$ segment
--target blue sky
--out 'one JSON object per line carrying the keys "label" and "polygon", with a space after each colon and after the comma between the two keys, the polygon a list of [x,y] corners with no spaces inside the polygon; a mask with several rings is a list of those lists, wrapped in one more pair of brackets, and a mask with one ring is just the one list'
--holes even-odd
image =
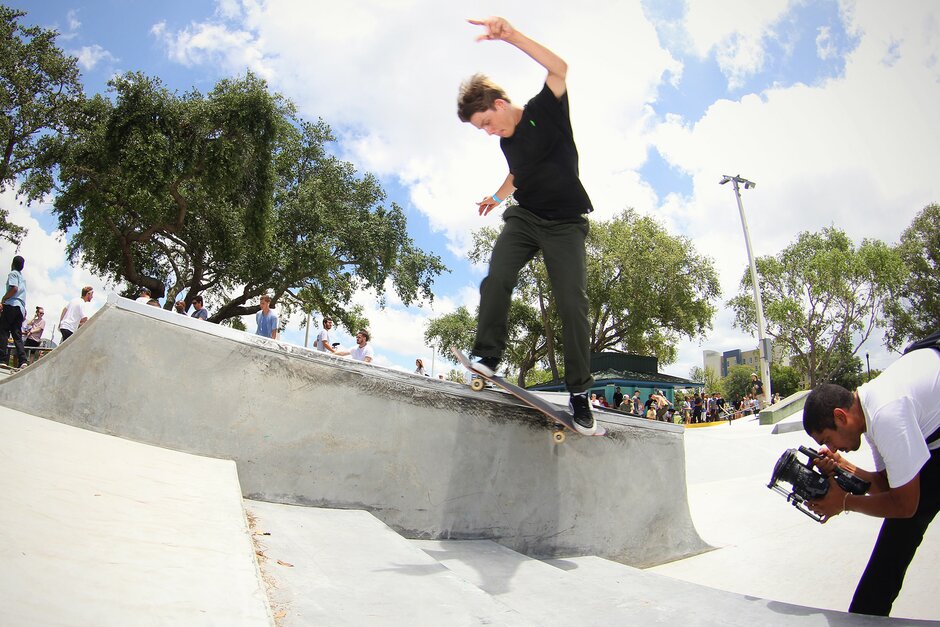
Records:
{"label": "blue sky", "polygon": [[[486,71],[520,101],[539,90],[545,72],[512,46],[497,42],[474,43],[477,30],[463,20],[497,12],[568,60],[572,119],[581,157],[581,175],[596,207],[595,219],[609,219],[628,206],[655,216],[672,231],[691,237],[698,252],[714,259],[725,292],[709,339],[682,343],[678,362],[661,369],[682,377],[701,362],[702,349],[752,348],[757,342],[733,328],[723,302],[735,294],[747,260],[732,190],[717,184],[723,174],[740,174],[759,183],[743,197],[756,255],[775,254],[801,232],[835,224],[857,240],[873,236],[893,243],[923,205],[940,200],[935,170],[940,156],[940,124],[935,113],[940,102],[940,14],[932,2],[713,1],[538,3],[520,1],[453,3],[411,0],[328,3],[308,0],[187,2],[16,0],[6,4],[29,12],[24,22],[60,30],[60,47],[79,57],[87,92],[101,92],[113,74],[133,70],[160,77],[171,89],[208,91],[219,79],[252,70],[297,104],[303,117],[328,121],[339,138],[334,150],[362,170],[375,172],[408,216],[410,235],[421,247],[439,254],[452,271],[436,281],[434,305],[407,308],[391,300],[385,310],[375,310],[373,294],[359,296],[369,313],[379,363],[411,370],[416,356],[431,362],[431,351],[422,340],[426,320],[462,305],[474,308],[484,268],[470,266],[465,257],[473,229],[498,223],[498,216],[478,217],[473,202],[494,190],[506,173],[497,141],[456,120],[454,101],[459,81],[476,71]],[[22,207],[7,193],[0,200],[31,233],[23,245],[33,301],[53,313],[85,282],[107,291],[102,281],[66,264],[46,206]],[[866,345],[874,369],[892,361],[875,340]],[[298,320],[291,320],[286,340],[304,343]]]}

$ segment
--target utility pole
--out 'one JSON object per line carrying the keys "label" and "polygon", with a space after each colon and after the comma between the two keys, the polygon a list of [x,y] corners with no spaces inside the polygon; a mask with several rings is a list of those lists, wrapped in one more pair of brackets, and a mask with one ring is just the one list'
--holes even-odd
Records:
{"label": "utility pole", "polygon": [[760,376],[765,397],[764,402],[768,403],[772,396],[770,376],[771,344],[770,339],[766,337],[766,330],[762,304],[754,258],[747,224],[740,192],[739,185],[744,185],[745,190],[756,187],[755,183],[744,178],[739,175],[733,176],[724,175],[720,181],[721,185],[732,182],[743,228],[756,309],[758,327],[760,362]]}

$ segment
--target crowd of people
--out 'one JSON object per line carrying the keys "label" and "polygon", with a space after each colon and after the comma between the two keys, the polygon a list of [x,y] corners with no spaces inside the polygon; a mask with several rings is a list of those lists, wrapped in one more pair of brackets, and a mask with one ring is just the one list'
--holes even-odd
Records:
{"label": "crowd of people", "polygon": [[720,393],[706,394],[700,391],[688,396],[678,396],[676,403],[669,400],[660,389],[655,389],[643,399],[641,391],[637,389],[630,395],[624,395],[620,386],[617,385],[609,403],[604,393],[592,392],[590,401],[594,407],[615,409],[629,414],[654,420],[684,424],[694,424],[737,419],[745,416],[758,414],[763,406],[757,394],[748,394],[741,398],[734,397],[729,403]]}
{"label": "crowd of people", "polygon": [[[25,259],[18,254],[13,259],[5,285],[6,289],[0,303],[0,364],[10,366],[10,344],[12,340],[14,368],[18,369],[26,367],[32,360],[29,354],[47,350],[43,345],[43,336],[47,328],[44,307],[37,306],[32,317],[27,319],[26,295],[27,289],[24,275]],[[354,360],[369,363],[374,360],[374,352],[370,343],[371,335],[368,330],[360,329],[355,335],[356,347],[347,350],[329,337],[334,321],[328,316],[323,318],[323,327],[316,340],[315,349],[339,356],[347,356]],[[84,286],[79,295],[69,301],[61,312],[58,325],[53,329],[53,337],[57,328],[61,337],[60,344],[69,339],[94,314],[91,305],[95,290],[90,286]],[[279,334],[279,318],[272,306],[272,298],[268,295],[262,295],[259,300],[259,311],[255,314],[256,335],[277,339]],[[198,320],[208,321],[210,315],[200,294],[192,298],[192,312],[188,314],[185,300],[175,300],[173,309],[176,313],[189,316]],[[161,307],[159,300],[153,298],[150,288],[141,287],[135,301],[152,306]]]}

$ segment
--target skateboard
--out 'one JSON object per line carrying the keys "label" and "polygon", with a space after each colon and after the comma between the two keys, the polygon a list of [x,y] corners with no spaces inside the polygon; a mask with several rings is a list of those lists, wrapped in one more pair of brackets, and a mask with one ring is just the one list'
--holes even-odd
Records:
{"label": "skateboard", "polygon": [[[475,391],[481,391],[485,386],[485,380],[507,392],[527,405],[543,414],[555,423],[552,437],[555,444],[562,444],[566,438],[565,429],[582,436],[574,427],[571,414],[546,401],[534,394],[497,376],[490,377],[478,372],[472,368],[472,361],[455,347],[450,350],[455,357],[475,377],[471,380],[470,387]],[[594,436],[602,436],[606,434],[606,429],[598,424]]]}

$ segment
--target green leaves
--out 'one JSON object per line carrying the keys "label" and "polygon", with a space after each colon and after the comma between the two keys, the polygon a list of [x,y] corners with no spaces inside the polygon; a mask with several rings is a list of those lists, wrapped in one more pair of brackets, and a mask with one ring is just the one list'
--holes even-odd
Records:
{"label": "green leaves", "polygon": [[[74,115],[82,92],[76,60],[64,54],[55,44],[57,32],[36,27],[23,27],[19,21],[26,13],[0,5],[0,191],[31,175],[33,193],[26,196],[37,197],[49,192],[52,184],[52,164],[43,160],[44,138],[59,134]],[[6,210],[0,208],[0,236],[17,244],[25,234],[25,230],[8,222]]]}
{"label": "green leaves", "polygon": [[[891,300],[893,291],[903,280],[905,271],[897,252],[879,241],[865,240],[857,248],[844,232],[834,227],[828,227],[817,233],[802,232],[792,244],[775,256],[758,258],[756,262],[768,335],[789,352],[797,368],[807,376],[811,387],[826,381],[855,366],[855,352],[881,322],[884,307]],[[756,335],[756,317],[749,272],[745,270],[741,281],[739,294],[728,302],[735,312],[737,326]]]}
{"label": "green leaves", "polygon": [[150,287],[154,294],[168,293],[168,304],[185,290],[187,302],[204,293],[213,322],[255,312],[259,295],[270,292],[284,319],[295,309],[328,313],[350,330],[366,326],[361,309],[350,304],[357,289],[373,288],[381,300],[389,284],[405,304],[432,297],[432,280],[445,269],[439,258],[417,249],[407,235],[406,217],[399,206],[385,206],[385,192],[372,174],[358,175],[352,165],[331,157],[324,143],[334,140],[328,125],[298,119],[293,104],[268,90],[264,81],[253,75],[223,80],[209,94],[171,92],[158,79],[130,72],[110,81],[111,98],[97,97],[84,101],[75,122],[50,152],[59,168],[60,191],[53,205],[61,229],[73,233],[68,249],[72,259],[113,281]]}
{"label": "green leaves", "polygon": [[907,271],[904,279],[898,283],[896,297],[886,303],[885,311],[888,327],[885,344],[892,350],[899,350],[912,341],[926,336],[940,327],[940,204],[930,204],[921,211],[903,233],[897,251]]}

